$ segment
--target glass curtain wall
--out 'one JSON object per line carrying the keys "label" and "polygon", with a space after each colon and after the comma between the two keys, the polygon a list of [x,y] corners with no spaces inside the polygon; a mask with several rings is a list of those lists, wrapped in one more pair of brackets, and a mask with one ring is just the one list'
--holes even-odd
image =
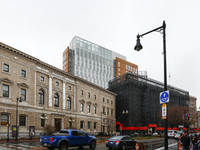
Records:
{"label": "glass curtain wall", "polygon": [[75,51],[75,64],[74,69],[75,67],[74,73],[75,75],[80,77],[104,88],[108,88],[108,81],[109,81],[114,78],[114,73],[113,68],[114,70],[112,55],[112,51],[100,46],[85,40],[78,37],[74,37],[70,44],[70,49],[76,50]]}

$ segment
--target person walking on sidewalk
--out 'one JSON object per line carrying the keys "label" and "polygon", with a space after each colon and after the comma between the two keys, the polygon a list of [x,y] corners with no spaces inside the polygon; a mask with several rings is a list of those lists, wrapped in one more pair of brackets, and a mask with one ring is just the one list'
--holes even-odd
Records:
{"label": "person walking on sidewalk", "polygon": [[192,140],[193,148],[193,150],[198,150],[198,138],[197,134],[195,134]]}
{"label": "person walking on sidewalk", "polygon": [[145,143],[139,142],[137,142],[136,145],[136,150],[146,150],[146,148],[144,144]]}
{"label": "person walking on sidewalk", "polygon": [[181,138],[182,150],[190,150],[190,136],[189,138],[188,133],[187,130]]}

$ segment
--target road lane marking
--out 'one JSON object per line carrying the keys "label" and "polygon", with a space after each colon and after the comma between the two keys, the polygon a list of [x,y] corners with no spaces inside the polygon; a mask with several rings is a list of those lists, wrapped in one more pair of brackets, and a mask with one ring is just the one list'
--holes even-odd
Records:
{"label": "road lane marking", "polygon": [[[177,145],[177,143],[175,143],[170,145],[167,147],[171,147]],[[154,150],[162,150],[166,147],[162,147],[160,148]]]}

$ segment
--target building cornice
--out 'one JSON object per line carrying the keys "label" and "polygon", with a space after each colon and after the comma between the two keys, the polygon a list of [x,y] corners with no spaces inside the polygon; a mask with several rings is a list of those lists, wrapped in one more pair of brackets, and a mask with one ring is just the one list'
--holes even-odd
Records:
{"label": "building cornice", "polygon": [[61,73],[69,76],[74,78],[74,76],[62,70],[55,67],[44,62],[39,59],[36,58],[21,51],[16,49],[1,42],[0,43],[0,47],[4,48],[23,57],[24,57],[33,61],[37,64],[44,66],[53,70],[57,71]]}
{"label": "building cornice", "polygon": [[1,42],[0,43],[0,47],[4,48],[10,51],[11,52],[15,53],[21,56],[31,60],[35,62],[36,66],[38,64],[53,70],[63,74],[71,77],[75,79],[75,80],[79,80],[84,82],[88,84],[98,88],[109,93],[110,94],[112,94],[114,96],[118,95],[114,93],[99,86],[81,78],[68,73],[62,70],[55,67],[44,62],[39,59],[36,58],[21,51],[16,49]]}

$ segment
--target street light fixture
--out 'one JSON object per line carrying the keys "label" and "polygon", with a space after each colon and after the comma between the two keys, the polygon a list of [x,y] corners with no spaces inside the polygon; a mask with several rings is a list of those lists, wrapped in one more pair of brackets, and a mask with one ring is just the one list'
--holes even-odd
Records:
{"label": "street light fixture", "polygon": [[48,119],[48,117],[43,113],[40,117],[40,119]]}
{"label": "street light fixture", "polygon": [[[125,122],[124,121],[125,125],[125,136],[126,134],[126,128],[127,130],[126,126],[127,128],[126,118],[124,116]],[[125,111],[124,109],[122,112],[123,115],[128,115],[128,110]]]}
{"label": "street light fixture", "polygon": [[[137,38],[137,42],[135,47],[133,48],[137,51],[139,51],[143,48],[140,42],[140,37],[143,37],[145,35],[155,31],[161,32],[162,30],[163,38],[163,47],[164,63],[164,91],[167,91],[167,74],[166,59],[166,32],[165,34],[166,25],[165,21],[163,21],[163,25],[150,31],[140,35],[138,33]],[[168,130],[168,120],[167,115],[166,113],[165,126],[165,150],[168,150],[168,136],[167,138],[168,134],[167,136],[168,132],[167,134]],[[167,109],[167,106],[166,107]]]}
{"label": "street light fixture", "polygon": [[16,138],[15,140],[17,143],[18,139],[18,102],[22,102],[22,98],[20,97],[18,97],[16,103]]}

